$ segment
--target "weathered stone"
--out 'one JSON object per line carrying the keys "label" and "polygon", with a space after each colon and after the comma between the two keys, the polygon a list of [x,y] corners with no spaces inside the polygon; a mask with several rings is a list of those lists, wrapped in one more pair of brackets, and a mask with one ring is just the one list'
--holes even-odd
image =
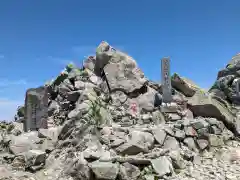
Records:
{"label": "weathered stone", "polygon": [[60,126],[58,127],[51,127],[47,129],[39,129],[38,132],[38,136],[41,138],[47,138],[55,142],[58,140],[58,135],[60,134],[61,130],[62,127]]}
{"label": "weathered stone", "polygon": [[180,151],[171,151],[169,154],[169,155],[171,158],[173,166],[175,169],[184,169],[186,166],[186,164],[181,156]]}
{"label": "weathered stone", "polygon": [[82,103],[77,105],[77,107],[68,114],[68,118],[70,119],[75,118],[79,118],[88,112],[90,108],[90,103],[86,101]]}
{"label": "weathered stone", "polygon": [[201,128],[203,129],[198,129],[197,134],[198,132],[198,137],[203,138],[208,137],[209,133],[210,133],[209,128]]}
{"label": "weathered stone", "polygon": [[19,135],[21,136],[12,136],[10,144],[10,150],[13,154],[18,155],[24,152],[26,152],[33,149],[40,149],[39,144],[36,144],[41,140],[38,137],[38,133],[36,132],[28,132],[30,133],[26,133]]}
{"label": "weathered stone", "polygon": [[161,145],[163,145],[167,134],[166,133],[163,129],[157,128],[159,129],[156,129],[152,130],[152,132],[156,141]]}
{"label": "weathered stone", "polygon": [[189,137],[184,139],[184,143],[187,145],[190,150],[197,151],[197,147],[193,138]]}
{"label": "weathered stone", "polygon": [[153,175],[151,175],[147,174],[149,175],[144,175],[145,180],[155,180],[155,176]]}
{"label": "weathered stone", "polygon": [[125,140],[121,139],[116,139],[112,142],[111,142],[110,146],[113,148],[115,148],[125,143]]}
{"label": "weathered stone", "polygon": [[193,137],[198,136],[198,134],[195,129],[191,126],[186,126],[188,127],[184,127],[184,129],[186,136],[189,136]]}
{"label": "weathered stone", "polygon": [[84,159],[82,158],[84,157],[79,157],[81,158],[73,159],[72,161],[65,170],[65,172],[68,176],[68,174],[72,176],[73,177],[85,180],[91,179],[92,178],[91,175],[91,171],[88,165],[88,162]]}
{"label": "weathered stone", "polygon": [[163,114],[159,111],[154,111],[152,114],[152,120],[156,125],[160,124],[164,124],[165,122],[165,118]]}
{"label": "weathered stone", "polygon": [[116,151],[120,153],[121,154],[131,155],[135,155],[142,152],[146,153],[149,150],[147,149],[146,148],[146,147],[140,144],[134,144],[128,143],[124,143],[124,144],[120,146],[117,149],[116,147]]}
{"label": "weathered stone", "polygon": [[194,129],[198,130],[199,129],[208,127],[210,125],[203,119],[193,119],[195,120],[191,121],[191,125],[192,125]]}
{"label": "weathered stone", "polygon": [[169,159],[165,156],[161,156],[163,157],[160,157],[156,159],[151,160],[151,161],[153,168],[160,177],[165,176],[163,175],[168,175],[174,172],[171,161],[169,161]]}
{"label": "weathered stone", "polygon": [[118,164],[114,164],[110,162],[102,162],[96,161],[94,162],[89,164],[89,165],[91,169],[95,175],[96,179],[113,180],[115,180],[119,172],[119,166]]}
{"label": "weathered stone", "polygon": [[95,65],[94,70],[97,76],[101,76],[102,70],[104,69],[105,74],[109,84],[112,91],[117,90],[121,90],[127,93],[130,93],[136,90],[139,90],[146,83],[146,79],[144,78],[144,74],[137,67],[136,61],[128,55],[117,50],[112,51],[108,43],[104,42],[102,43],[101,43],[97,49],[96,57],[96,61]]}
{"label": "weathered stone", "polygon": [[68,92],[67,95],[67,100],[72,102],[76,102],[78,99],[80,95],[80,91],[70,91],[72,92]]}
{"label": "weathered stone", "polygon": [[179,75],[175,73],[172,77],[171,81],[172,87],[178,90],[184,94],[184,95],[188,97],[192,97],[195,93],[196,92],[195,89],[190,86],[189,85],[187,82],[182,79]]}
{"label": "weathered stone", "polygon": [[160,105],[161,105],[161,98],[159,94],[153,89],[149,87],[147,87],[147,92],[143,94],[140,95],[136,100],[137,103],[140,109],[140,111],[142,110],[146,112],[152,112],[154,109],[156,107]]}
{"label": "weathered stone", "polygon": [[10,180],[12,175],[12,174],[6,167],[2,166],[0,166],[0,180]]}
{"label": "weathered stone", "polygon": [[82,90],[85,89],[85,83],[84,82],[79,80],[80,81],[75,81],[75,85],[74,83],[76,89],[78,90]]}
{"label": "weathered stone", "polygon": [[43,163],[44,165],[46,158],[46,153],[40,150],[29,150],[29,151],[24,153],[25,155],[26,163],[27,167],[38,165],[39,165]]}
{"label": "weathered stone", "polygon": [[129,142],[132,144],[138,144],[146,148],[147,149],[151,149],[153,147],[154,143],[154,138],[151,134],[147,132],[143,132],[134,130],[135,131],[132,131],[129,135]]}
{"label": "weathered stone", "polygon": [[172,121],[176,121],[182,119],[181,116],[180,116],[176,113],[168,113],[168,120]]}
{"label": "weathered stone", "polygon": [[212,134],[221,135],[222,131],[216,126],[214,125],[210,127],[210,131]]}
{"label": "weathered stone", "polygon": [[201,150],[203,150],[207,148],[209,144],[207,140],[203,139],[198,139],[197,142],[198,145]]}
{"label": "weathered stone", "polygon": [[177,129],[176,130],[174,136],[175,137],[180,140],[183,140],[185,137],[185,132],[181,130]]}
{"label": "weathered stone", "polygon": [[55,111],[59,110],[59,106],[60,107],[58,103],[54,100],[52,100],[48,108],[48,116],[52,116]]}
{"label": "weathered stone", "polygon": [[234,117],[232,113],[218,101],[214,99],[209,95],[205,95],[199,92],[197,93],[195,93],[195,94],[188,102],[190,110],[193,112],[194,116],[211,117],[213,117],[222,121],[230,126],[234,126],[234,120],[233,122]]}
{"label": "weathered stone", "polygon": [[139,177],[141,172],[140,172],[139,168],[131,164],[126,162],[127,163],[124,163],[121,165],[120,166],[119,176],[120,180],[138,180]]}
{"label": "weathered stone", "polygon": [[224,144],[223,139],[221,136],[213,134],[209,134],[209,137],[208,138],[210,146],[216,147],[221,146],[225,145]]}
{"label": "weathered stone", "polygon": [[168,136],[167,136],[164,143],[163,148],[165,149],[174,150],[178,150],[180,148],[179,143],[174,137]]}
{"label": "weathered stone", "polygon": [[12,165],[13,169],[16,170],[20,171],[24,171],[26,167],[26,161],[24,156],[22,155],[17,155],[19,156],[15,157],[11,165]]}
{"label": "weathered stone", "polygon": [[127,96],[124,92],[120,91],[115,91],[117,92],[113,92],[111,95],[113,105],[119,106],[126,102],[128,97]]}

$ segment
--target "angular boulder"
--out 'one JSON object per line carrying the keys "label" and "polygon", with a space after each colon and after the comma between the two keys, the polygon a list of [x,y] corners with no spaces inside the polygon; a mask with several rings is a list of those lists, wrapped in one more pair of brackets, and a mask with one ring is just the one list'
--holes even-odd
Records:
{"label": "angular boulder", "polygon": [[192,97],[195,94],[196,90],[192,87],[184,80],[177,74],[175,73],[172,77],[171,81],[172,87],[181,92],[186,96],[188,97]]}
{"label": "angular boulder", "polygon": [[114,164],[110,162],[104,162],[96,161],[94,162],[89,164],[89,165],[95,176],[97,180],[102,180],[100,179],[109,180],[115,180],[118,174],[119,170],[119,164]]}
{"label": "angular boulder", "polygon": [[234,122],[235,116],[228,108],[227,108],[221,103],[215,99],[211,97],[211,95],[202,94],[201,92],[197,92],[193,97],[188,100],[188,104],[190,109],[193,113],[195,117],[201,116],[202,117],[212,117],[222,121],[225,124],[231,129],[236,132],[235,121]]}
{"label": "angular boulder", "polygon": [[[98,47],[96,53],[96,60],[94,68],[94,71],[97,76],[102,76],[102,70],[104,69],[105,74],[107,79],[110,86],[111,91],[119,90],[123,91],[127,93],[130,93],[136,90],[139,90],[146,82],[143,72],[139,69],[137,67],[136,61],[131,57],[126,54],[111,47],[108,43],[103,41]],[[106,92],[107,88],[106,83],[103,87]]]}
{"label": "angular boulder", "polygon": [[19,136],[12,136],[11,139],[10,146],[10,150],[14,155],[18,155],[22,153],[26,152],[33,149],[40,149],[40,145],[37,143],[41,140],[38,137],[38,132],[33,132],[35,131],[31,132],[30,132],[22,134]]}

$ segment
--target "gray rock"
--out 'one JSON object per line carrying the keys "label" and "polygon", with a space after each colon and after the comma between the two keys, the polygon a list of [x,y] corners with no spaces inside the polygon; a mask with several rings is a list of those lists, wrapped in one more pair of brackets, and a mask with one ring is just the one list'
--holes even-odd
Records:
{"label": "gray rock", "polygon": [[67,100],[72,102],[76,102],[78,99],[80,95],[80,91],[70,91],[72,92],[68,92],[67,95]]}
{"label": "gray rock", "polygon": [[180,140],[183,140],[185,137],[185,132],[181,130],[177,129],[176,130],[174,136],[175,137]]}
{"label": "gray rock", "polygon": [[43,163],[44,165],[46,158],[46,153],[40,150],[29,150],[29,151],[24,153],[26,161],[27,168],[28,167],[42,164]]}
{"label": "gray rock", "polygon": [[194,137],[198,136],[198,134],[195,129],[191,126],[186,126],[188,127],[184,127],[184,129],[186,136]]}
{"label": "gray rock", "polygon": [[84,82],[79,80],[80,81],[75,81],[75,87],[77,90],[81,90],[85,89],[85,83]]}
{"label": "gray rock", "polygon": [[99,180],[103,179],[106,180],[115,180],[119,172],[119,166],[118,164],[114,164],[110,162],[102,162],[96,161],[94,162],[89,164],[89,165],[91,169],[95,175],[96,179]]}
{"label": "gray rock", "polygon": [[208,117],[213,117],[220,120],[224,122],[224,124],[228,124],[229,126],[233,126],[235,125],[233,120],[234,118],[233,114],[220,102],[211,97],[211,95],[201,94],[203,93],[197,92],[190,100],[189,98],[188,104],[190,109],[194,114],[195,116]]}
{"label": "gray rock", "polygon": [[124,163],[121,165],[120,166],[119,176],[120,180],[138,180],[139,177],[141,172],[140,172],[139,168],[131,164],[126,162],[127,163]]}
{"label": "gray rock", "polygon": [[178,150],[180,148],[179,143],[174,137],[168,136],[167,136],[164,143],[163,148],[165,149],[174,150]]}
{"label": "gray rock", "polygon": [[210,127],[210,131],[212,134],[221,135],[222,133],[221,129],[220,129],[216,126],[214,125]]}
{"label": "gray rock", "polygon": [[160,124],[164,124],[165,122],[165,118],[163,114],[159,111],[156,111],[152,112],[152,121],[155,122],[153,123],[157,125]]}
{"label": "gray rock", "polygon": [[153,147],[154,143],[154,139],[153,135],[147,132],[143,132],[134,130],[135,131],[132,131],[129,135],[129,142],[132,144],[137,144],[141,145],[147,149],[151,149]]}
{"label": "gray rock", "polygon": [[173,127],[166,124],[165,126],[164,124],[164,129],[167,134],[171,136],[174,136],[175,133],[174,132],[172,128],[173,128]]}
{"label": "gray rock", "polygon": [[210,132],[209,128],[201,128],[203,129],[198,129],[197,134],[198,132],[198,137],[203,138],[209,137],[208,136]]}
{"label": "gray rock", "polygon": [[74,159],[72,161],[65,170],[65,172],[67,175],[71,175],[73,177],[78,178],[82,180],[87,180],[92,178],[91,175],[91,171],[88,165],[88,162],[84,159],[81,157],[80,158]]}
{"label": "gray rock", "polygon": [[194,129],[198,130],[199,129],[208,127],[210,125],[203,119],[195,119],[191,122],[191,126],[192,125]]}
{"label": "gray rock", "polygon": [[62,127],[60,126],[56,127],[51,127],[47,129],[40,129],[38,130],[38,134],[39,138],[47,138],[55,142],[58,140],[58,135],[60,134],[61,130]]}
{"label": "gray rock", "polygon": [[113,148],[115,148],[125,143],[125,140],[121,139],[116,139],[112,142],[111,142],[110,146]]}
{"label": "gray rock", "polygon": [[230,140],[234,138],[234,134],[229,130],[228,129],[224,129],[222,133],[223,140],[226,141]]}
{"label": "gray rock", "polygon": [[181,120],[182,119],[181,116],[176,113],[168,113],[168,120],[173,121]]}
{"label": "gray rock", "polygon": [[32,132],[25,133],[20,135],[21,136],[12,136],[11,138],[10,147],[9,147],[11,152],[16,155],[18,155],[24,152],[26,152],[33,149],[40,149],[40,145],[37,143],[41,140],[38,137],[38,132],[36,132],[32,131]]}
{"label": "gray rock", "polygon": [[171,161],[165,156],[161,156],[163,157],[160,157],[156,159],[151,160],[152,166],[156,173],[161,177],[165,175],[168,175],[174,172],[173,167]]}
{"label": "gray rock", "polygon": [[172,77],[171,81],[173,88],[177,89],[178,90],[184,94],[184,95],[188,97],[192,97],[195,93],[196,90],[193,88],[177,74],[175,73]]}
{"label": "gray rock", "polygon": [[207,148],[209,144],[209,142],[207,140],[203,139],[198,139],[197,142],[198,145],[201,150],[203,150]]}
{"label": "gray rock", "polygon": [[184,143],[187,145],[190,150],[197,151],[197,147],[193,138],[189,137],[184,139]]}
{"label": "gray rock", "polygon": [[170,157],[172,161],[173,167],[176,169],[184,169],[186,167],[186,163],[185,163],[183,158],[181,156],[180,151],[171,151],[169,154]]}
{"label": "gray rock", "polygon": [[60,84],[58,87],[58,91],[60,96],[62,97],[66,97],[68,91],[69,93],[71,90],[68,86],[64,84]]}
{"label": "gray rock", "polygon": [[75,118],[79,118],[88,112],[90,108],[90,102],[85,101],[85,102],[82,103],[77,105],[77,107],[68,114],[68,118],[70,119]]}
{"label": "gray rock", "polygon": [[87,100],[95,101],[97,96],[96,92],[92,89],[86,89],[83,91],[82,92],[78,100],[77,104],[81,104],[83,102]]}
{"label": "gray rock", "polygon": [[123,144],[117,148],[116,147],[116,151],[120,153],[120,154],[129,155],[135,155],[139,153],[144,152],[144,153],[148,152],[148,148],[147,150],[146,147],[140,144],[133,144],[129,143],[125,143]]}
{"label": "gray rock", "polygon": [[117,92],[113,92],[111,95],[113,105],[118,106],[119,106],[126,102],[128,97],[127,96],[124,92],[120,91],[115,91]]}
{"label": "gray rock", "polygon": [[84,68],[88,69],[92,71],[94,71],[95,61],[96,63],[96,57],[94,56],[89,56],[86,60],[85,58],[84,65],[83,63]]}
{"label": "gray rock", "polygon": [[59,105],[56,101],[52,100],[48,108],[48,116],[52,116],[55,111],[59,109],[60,106]]}
{"label": "gray rock", "polygon": [[94,71],[98,77],[101,73],[101,69],[105,68],[104,69],[109,84],[112,91],[117,90],[121,90],[127,93],[130,93],[141,88],[146,82],[146,78],[145,80],[144,75],[137,67],[136,61],[128,55],[117,50],[116,51],[112,51],[108,43],[105,42],[101,43],[97,49],[96,60]]}
{"label": "gray rock", "polygon": [[12,176],[12,174],[6,167],[2,166],[0,166],[0,180],[10,180]]}
{"label": "gray rock", "polygon": [[[149,87],[147,87],[147,92],[139,96],[138,97],[136,100],[138,103],[138,105],[141,111],[142,110],[147,112],[151,112],[153,111],[155,107],[159,106],[161,104],[161,100],[162,100],[160,96],[155,90]],[[157,99],[159,100],[156,100]]]}
{"label": "gray rock", "polygon": [[152,132],[156,141],[161,145],[163,145],[167,134],[166,133],[163,129],[159,128],[157,129],[152,130]]}
{"label": "gray rock", "polygon": [[224,144],[223,138],[221,136],[213,134],[209,134],[209,137],[208,138],[210,146],[216,147],[221,146],[225,145]]}
{"label": "gray rock", "polygon": [[155,180],[155,176],[153,175],[144,175],[145,180]]}

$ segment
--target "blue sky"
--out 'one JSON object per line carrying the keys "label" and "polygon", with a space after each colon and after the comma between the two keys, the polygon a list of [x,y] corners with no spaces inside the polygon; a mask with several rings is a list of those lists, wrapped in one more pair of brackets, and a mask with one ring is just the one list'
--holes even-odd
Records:
{"label": "blue sky", "polygon": [[214,82],[218,70],[224,67],[231,57],[240,51],[240,19],[240,0],[200,0],[170,0],[166,1],[158,0],[127,0],[116,1],[78,0],[21,0],[0,1],[0,61],[1,65],[0,78],[0,119],[11,119],[17,106],[23,103],[26,89],[30,87],[35,87],[56,76],[64,67],[66,63],[71,61],[81,64],[84,56],[94,53],[95,47],[104,39],[110,44],[123,50],[135,58],[138,64],[148,78],[155,80],[160,80],[160,59],[165,56],[171,56],[171,72],[177,72],[181,75],[191,79],[204,88],[208,88]]}

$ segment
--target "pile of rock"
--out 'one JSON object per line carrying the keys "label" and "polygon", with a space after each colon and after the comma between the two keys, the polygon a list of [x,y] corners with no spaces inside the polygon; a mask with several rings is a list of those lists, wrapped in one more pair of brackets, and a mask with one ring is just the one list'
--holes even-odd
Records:
{"label": "pile of rock", "polygon": [[[224,103],[198,87],[189,81],[176,74],[172,75],[173,101],[169,107],[162,102],[162,95],[161,85],[148,80],[137,66],[135,60],[126,54],[115,49],[106,42],[102,42],[97,49],[96,56],[90,56],[85,60],[83,68],[78,68],[71,64],[54,80],[45,85],[49,92],[48,105],[48,129],[40,129],[29,132],[23,132],[24,112],[22,107],[18,109],[17,121],[11,129],[4,131],[0,144],[5,144],[2,148],[3,153],[0,153],[0,160],[5,167],[0,167],[0,179],[15,178],[43,180],[53,179],[60,180],[144,180],[167,179],[183,179],[190,174],[189,170],[201,159],[207,158],[203,154],[215,151],[234,141],[238,133],[237,119]],[[11,173],[15,170],[22,173],[18,174]],[[240,179],[240,173],[235,177]]]}

